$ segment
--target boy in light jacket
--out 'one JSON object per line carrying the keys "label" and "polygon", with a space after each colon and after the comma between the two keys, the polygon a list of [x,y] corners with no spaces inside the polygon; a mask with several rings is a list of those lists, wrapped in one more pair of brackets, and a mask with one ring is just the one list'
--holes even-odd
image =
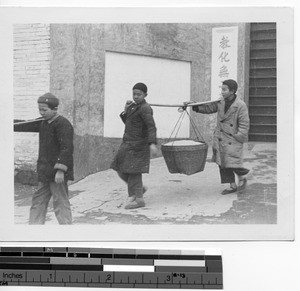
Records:
{"label": "boy in light jacket", "polygon": [[[230,187],[221,192],[224,195],[238,191],[245,190],[247,181],[246,176],[248,174],[249,170],[243,167],[243,143],[248,140],[249,120],[248,110],[246,105],[242,100],[237,97],[236,92],[238,88],[237,82],[231,79],[223,81],[222,92],[223,100],[210,103],[211,104],[204,104],[192,107],[193,111],[205,114],[217,113],[217,125],[214,132],[213,143],[213,155],[212,160],[218,164],[221,178],[221,183],[229,183]],[[238,185],[235,181],[235,173],[238,178]]]}

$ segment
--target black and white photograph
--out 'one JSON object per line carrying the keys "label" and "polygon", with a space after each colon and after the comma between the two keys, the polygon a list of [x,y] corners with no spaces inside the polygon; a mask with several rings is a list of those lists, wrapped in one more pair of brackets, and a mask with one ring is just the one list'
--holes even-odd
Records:
{"label": "black and white photograph", "polygon": [[[70,10],[70,15],[64,15],[65,9],[41,9],[31,11],[23,11],[4,17],[6,45],[1,56],[7,64],[5,91],[10,96],[7,128],[2,135],[9,149],[1,154],[5,157],[8,186],[3,195],[6,200],[4,227],[18,230],[18,234],[25,240],[40,237],[36,230],[51,229],[40,240],[80,239],[84,235],[84,240],[128,239],[227,240],[257,239],[262,240],[293,239],[294,192],[293,187],[293,29],[292,8],[269,8],[153,9],[92,9]],[[13,241],[17,233],[12,231],[10,235]]]}

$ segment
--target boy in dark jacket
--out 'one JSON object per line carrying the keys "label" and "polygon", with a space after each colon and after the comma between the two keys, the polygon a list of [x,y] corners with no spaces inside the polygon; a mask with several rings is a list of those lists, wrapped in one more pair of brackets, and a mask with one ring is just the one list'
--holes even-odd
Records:
{"label": "boy in dark jacket", "polygon": [[37,168],[39,187],[37,191],[33,194],[32,203],[30,210],[29,224],[44,224],[48,205],[51,197],[53,197],[53,205],[55,214],[59,224],[72,224],[72,216],[68,193],[68,187],[67,182],[74,179],[73,174],[73,128],[71,124],[68,120],[57,113],[59,102],[58,98],[50,93],[46,93],[38,98],[38,103],[39,111],[42,117],[34,122],[24,123],[15,123],[13,131],[39,132],[39,152],[37,164]]}
{"label": "boy in dark jacket", "polygon": [[133,88],[133,101],[127,102],[125,106],[125,110],[119,115],[125,124],[125,131],[123,137],[123,141],[110,167],[117,171],[121,179],[125,181],[128,185],[128,193],[129,197],[125,209],[132,209],[146,206],[145,205],[143,195],[146,190],[142,182],[142,173],[149,173],[150,156],[150,152],[155,153],[157,152],[156,143],[156,127],[154,122],[152,109],[145,99],[147,95],[147,86],[142,83],[136,83]]}

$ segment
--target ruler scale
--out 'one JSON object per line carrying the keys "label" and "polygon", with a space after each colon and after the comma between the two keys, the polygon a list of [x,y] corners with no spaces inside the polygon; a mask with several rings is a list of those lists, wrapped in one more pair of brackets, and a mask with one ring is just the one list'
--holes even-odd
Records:
{"label": "ruler scale", "polygon": [[95,248],[64,248],[4,247],[0,247],[0,285],[5,286],[50,286],[79,287],[110,288],[153,288],[176,289],[223,289],[223,279],[222,256],[218,254],[212,254],[206,251],[186,250],[115,249]]}

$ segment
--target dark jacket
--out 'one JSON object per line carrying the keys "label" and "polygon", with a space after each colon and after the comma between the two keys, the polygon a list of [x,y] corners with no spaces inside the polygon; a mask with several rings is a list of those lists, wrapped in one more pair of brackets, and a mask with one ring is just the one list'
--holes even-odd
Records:
{"label": "dark jacket", "polygon": [[217,112],[217,125],[214,132],[213,145],[213,155],[212,160],[223,168],[239,168],[243,167],[243,143],[248,140],[249,120],[248,110],[246,104],[237,97],[233,103],[225,113],[225,101],[218,102],[218,101],[209,104],[192,107],[195,112],[210,114]]}
{"label": "dark jacket", "polygon": [[126,112],[122,112],[120,116],[125,125],[125,129],[123,137],[123,141],[111,165],[114,170],[126,173],[149,173],[150,155],[149,145],[153,143],[156,144],[156,128],[153,116],[153,111],[149,104],[145,101],[140,104],[133,104],[129,106]]}
{"label": "dark jacket", "polygon": [[39,151],[37,165],[38,180],[41,182],[54,181],[55,175],[58,169],[65,171],[65,180],[74,180],[73,167],[73,128],[70,122],[62,116],[59,116],[50,123],[42,119],[39,119],[35,121],[22,123],[22,122],[14,124],[14,131],[31,132],[39,132]]}

